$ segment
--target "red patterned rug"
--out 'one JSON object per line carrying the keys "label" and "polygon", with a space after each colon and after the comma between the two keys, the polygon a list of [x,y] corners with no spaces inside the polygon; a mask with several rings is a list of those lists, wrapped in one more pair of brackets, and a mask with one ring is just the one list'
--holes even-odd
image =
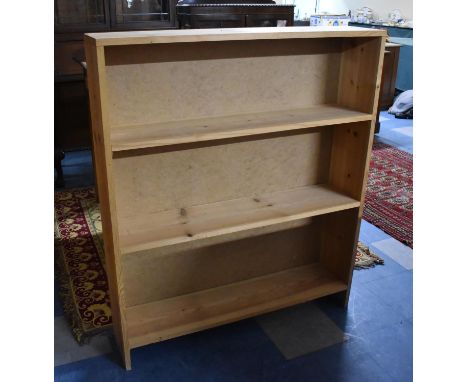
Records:
{"label": "red patterned rug", "polygon": [[363,218],[370,223],[378,227],[391,236],[408,246],[413,247],[413,158],[412,154],[402,151],[392,146],[379,142],[374,142],[370,166]]}
{"label": "red patterned rug", "polygon": [[82,343],[91,336],[110,327],[111,321],[110,299],[108,293],[107,277],[105,270],[104,254],[101,233],[101,218],[94,188],[84,188],[58,192],[54,193],[55,233],[55,251],[56,277],[59,287],[59,292],[64,312],[71,326],[73,334],[78,342]]}

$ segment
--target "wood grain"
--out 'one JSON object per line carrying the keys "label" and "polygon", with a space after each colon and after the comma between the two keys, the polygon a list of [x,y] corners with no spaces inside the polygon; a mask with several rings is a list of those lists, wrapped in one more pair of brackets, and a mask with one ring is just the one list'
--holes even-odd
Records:
{"label": "wood grain", "polygon": [[120,245],[122,254],[129,254],[140,251],[218,236],[265,226],[272,225],[352,208],[359,207],[360,202],[332,190],[325,186],[308,186],[264,195],[225,201],[204,205],[186,207],[144,215],[140,214],[122,219],[120,226]]}
{"label": "wood grain", "polygon": [[249,317],[345,290],[347,285],[333,277],[318,264],[314,264],[296,268],[249,280],[182,296],[128,308],[126,312],[129,324],[130,345],[132,348],[186,334]]}
{"label": "wood grain", "polygon": [[355,111],[332,105],[320,105],[312,108],[236,115],[223,117],[176,121],[160,123],[114,127],[111,132],[112,151],[119,151],[143,148],[213,140],[278,132],[362,121],[372,121],[372,115]]}
{"label": "wood grain", "polygon": [[126,294],[126,307],[133,306],[195,292],[270,274],[291,268],[309,264],[320,260],[320,232],[321,216],[235,233],[141,252],[122,257],[123,278]]}
{"label": "wood grain", "polygon": [[304,38],[358,37],[375,36],[386,36],[386,31],[377,29],[363,28],[343,26],[339,28],[333,27],[271,27],[245,28],[205,29],[189,29],[165,31],[141,31],[123,32],[89,33],[87,35],[95,40],[96,46],[126,45],[168,43],[214,41],[237,40],[283,39]]}
{"label": "wood grain", "polygon": [[123,357],[126,369],[131,369],[130,349],[128,343],[127,330],[125,318],[122,308],[124,304],[124,293],[121,281],[121,267],[119,253],[118,225],[113,185],[112,170],[112,154],[111,150],[107,108],[105,64],[104,51],[102,47],[95,48],[89,38],[85,38],[85,49],[88,68],[88,84],[91,118],[92,122],[93,156],[95,163],[97,187],[99,197],[106,262],[106,271],[111,301],[112,317],[115,337]]}
{"label": "wood grain", "polygon": [[348,27],[290,27],[130,32],[85,35],[94,147],[114,331],[127,368],[131,368],[130,349],[328,295],[339,294],[346,306],[351,286],[353,263],[370,157],[382,68],[386,31]]}

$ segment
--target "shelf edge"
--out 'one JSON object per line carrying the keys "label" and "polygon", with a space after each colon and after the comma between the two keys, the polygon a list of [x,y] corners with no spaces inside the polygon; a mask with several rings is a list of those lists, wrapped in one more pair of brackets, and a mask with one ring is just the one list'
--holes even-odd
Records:
{"label": "shelf edge", "polygon": [[372,114],[362,113],[363,114],[351,117],[333,118],[325,120],[289,124],[273,127],[262,127],[258,128],[234,130],[230,132],[216,132],[200,134],[188,135],[180,137],[175,137],[154,139],[143,142],[131,144],[112,144],[112,152],[118,152],[150,148],[154,147],[173,146],[173,145],[203,142],[249,136],[262,135],[273,133],[315,128],[326,126],[368,121],[372,121],[374,118]]}
{"label": "shelf edge", "polygon": [[283,217],[274,218],[246,224],[219,229],[200,234],[194,235],[191,237],[186,236],[162,240],[157,240],[140,244],[122,247],[120,251],[122,255],[127,256],[147,250],[160,248],[189,242],[202,240],[210,238],[254,229],[307,218],[345,210],[360,207],[360,201],[354,201],[338,206],[333,206]]}

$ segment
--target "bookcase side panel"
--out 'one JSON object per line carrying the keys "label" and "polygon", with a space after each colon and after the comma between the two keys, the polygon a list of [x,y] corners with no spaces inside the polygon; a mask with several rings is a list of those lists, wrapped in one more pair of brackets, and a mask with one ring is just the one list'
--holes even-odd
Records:
{"label": "bookcase side panel", "polygon": [[123,293],[121,279],[121,271],[119,255],[117,220],[112,175],[112,151],[111,153],[107,108],[105,65],[104,48],[96,47],[92,39],[85,38],[85,49],[88,68],[88,83],[92,129],[93,146],[97,186],[99,197],[106,262],[106,271],[110,293],[113,327],[116,341],[121,350],[126,368],[131,370],[131,361],[125,319],[123,309]]}
{"label": "bookcase side panel", "polygon": [[356,208],[322,216],[320,262],[329,272],[333,274],[346,284],[348,285],[348,289],[341,294],[341,302],[345,307],[348,301],[351,284],[355,258],[360,225],[359,210],[360,209]]}
{"label": "bookcase side panel", "polygon": [[378,97],[380,86],[383,61],[385,39],[380,37],[356,38],[343,39],[343,52],[341,56],[340,78],[338,89],[338,104],[358,111],[375,114],[377,109]]}
{"label": "bookcase side panel", "polygon": [[368,121],[341,125],[337,125],[333,127],[333,133],[330,164],[329,175],[329,184],[335,189],[357,200],[363,201],[365,189],[365,184],[367,176],[367,160],[370,153],[368,150],[373,138],[373,135],[371,130],[372,122]]}

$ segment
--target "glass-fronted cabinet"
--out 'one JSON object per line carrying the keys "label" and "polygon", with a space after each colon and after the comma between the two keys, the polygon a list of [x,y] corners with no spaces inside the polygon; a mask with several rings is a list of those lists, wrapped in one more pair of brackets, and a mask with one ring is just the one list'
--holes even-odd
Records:
{"label": "glass-fronted cabinet", "polygon": [[169,27],[174,24],[175,10],[175,0],[111,0],[111,15],[112,29],[135,29],[160,28]]}
{"label": "glass-fronted cabinet", "polygon": [[82,31],[95,31],[106,30],[109,28],[108,5],[108,0],[55,0],[55,32],[67,32],[71,31],[75,32]]}
{"label": "glass-fronted cabinet", "polygon": [[87,32],[113,30],[128,30],[149,29],[168,28],[175,27],[175,5],[177,0],[55,0],[55,33],[80,32]]}

